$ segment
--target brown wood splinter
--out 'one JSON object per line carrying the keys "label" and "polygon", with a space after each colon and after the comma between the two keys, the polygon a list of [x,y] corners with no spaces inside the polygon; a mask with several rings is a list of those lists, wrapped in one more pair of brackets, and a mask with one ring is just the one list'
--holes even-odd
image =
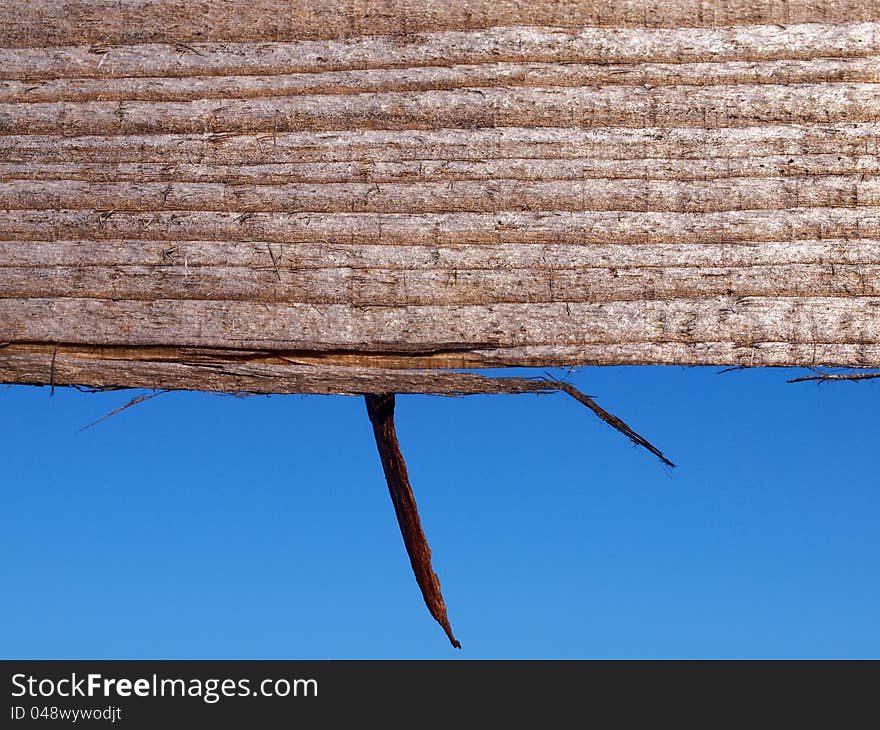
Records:
{"label": "brown wood splinter", "polygon": [[414,495],[409,480],[405,462],[397,438],[394,421],[395,394],[365,395],[366,404],[395,512],[412,568],[426,604],[431,614],[443,629],[454,647],[461,648],[461,644],[455,637],[449,622],[439,580],[432,567],[431,552],[422,528]]}

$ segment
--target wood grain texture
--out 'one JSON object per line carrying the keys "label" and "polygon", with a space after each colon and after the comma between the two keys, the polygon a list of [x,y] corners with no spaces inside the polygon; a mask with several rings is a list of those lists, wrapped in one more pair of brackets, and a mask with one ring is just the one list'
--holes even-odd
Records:
{"label": "wood grain texture", "polygon": [[872,0],[661,0],[630,2],[319,0],[294,6],[277,0],[190,2],[175,0],[38,0],[24,4],[0,1],[0,345],[0,381],[47,383],[47,357],[56,382],[279,392],[461,392],[500,388],[433,368],[637,363],[880,366],[880,6]]}

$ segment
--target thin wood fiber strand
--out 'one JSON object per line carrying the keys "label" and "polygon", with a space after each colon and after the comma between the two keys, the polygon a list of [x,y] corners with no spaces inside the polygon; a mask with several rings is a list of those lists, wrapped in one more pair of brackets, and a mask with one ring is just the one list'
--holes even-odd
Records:
{"label": "thin wood fiber strand", "polygon": [[461,644],[455,637],[448,619],[446,606],[441,591],[440,582],[433,570],[431,560],[431,552],[422,528],[414,495],[410,483],[404,458],[401,452],[396,433],[394,418],[395,394],[365,395],[367,410],[371,421],[377,446],[397,519],[414,574],[430,613],[441,626],[454,647],[461,648]]}
{"label": "thin wood fiber strand", "polygon": [[662,452],[641,436],[619,418],[602,408],[589,396],[583,393],[570,384],[555,380],[559,389],[571,396],[591,410],[604,422],[624,435],[635,444],[644,448],[651,452],[665,464],[671,467],[676,467]]}

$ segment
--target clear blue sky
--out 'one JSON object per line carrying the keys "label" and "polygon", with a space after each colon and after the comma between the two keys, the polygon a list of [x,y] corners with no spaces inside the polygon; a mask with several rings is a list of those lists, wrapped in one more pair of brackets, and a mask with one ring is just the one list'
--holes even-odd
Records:
{"label": "clear blue sky", "polygon": [[163,394],[83,432],[78,429],[131,398],[126,392],[91,395],[63,389],[0,387],[2,461],[0,652],[3,658],[329,658],[880,657],[880,515],[879,382],[787,385],[788,370],[758,370],[719,375],[716,368],[581,368],[568,378],[661,447],[680,467],[670,471],[566,396],[398,397],[397,427],[461,652],[451,649],[425,608],[408,565],[361,397],[283,396],[245,398],[189,393]]}

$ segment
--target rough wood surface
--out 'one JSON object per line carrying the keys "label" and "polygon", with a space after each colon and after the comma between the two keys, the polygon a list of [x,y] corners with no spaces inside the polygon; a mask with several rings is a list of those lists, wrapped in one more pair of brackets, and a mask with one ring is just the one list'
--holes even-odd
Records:
{"label": "rough wood surface", "polygon": [[47,382],[46,361],[54,356],[56,382],[290,392],[456,391],[454,374],[416,374],[413,368],[634,363],[880,366],[880,5],[873,0],[673,0],[598,2],[320,0],[294,5],[276,0],[243,2],[0,0],[0,344],[0,381]]}
{"label": "rough wood surface", "polygon": [[169,350],[154,348],[140,353],[118,348],[73,348],[65,346],[38,347],[6,345],[5,352],[0,358],[0,381],[20,384],[89,385],[98,389],[152,388],[161,382],[163,389],[190,389],[197,382],[202,390],[229,393],[265,394],[276,393],[334,394],[353,395],[376,393],[393,388],[400,393],[424,393],[453,396],[477,393],[493,394],[514,393],[546,393],[561,390],[559,384],[545,378],[504,377],[493,378],[474,373],[428,370],[409,370],[351,365],[329,365],[307,358],[299,359],[294,353],[284,354],[253,351]]}

